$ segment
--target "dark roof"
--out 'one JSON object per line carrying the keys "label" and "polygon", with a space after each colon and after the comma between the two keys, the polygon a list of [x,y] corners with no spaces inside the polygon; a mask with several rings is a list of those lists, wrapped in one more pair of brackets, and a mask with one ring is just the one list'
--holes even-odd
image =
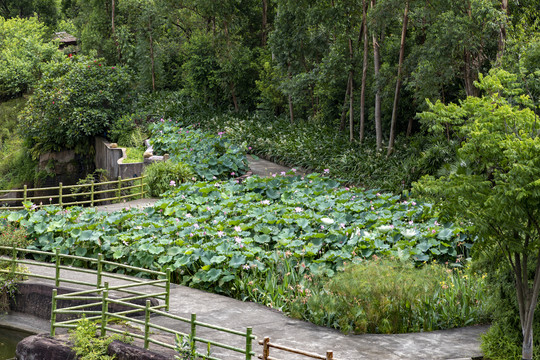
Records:
{"label": "dark roof", "polygon": [[62,43],[75,43],[77,42],[77,38],[70,34],[66,32],[56,32],[53,38],[53,40],[58,40]]}

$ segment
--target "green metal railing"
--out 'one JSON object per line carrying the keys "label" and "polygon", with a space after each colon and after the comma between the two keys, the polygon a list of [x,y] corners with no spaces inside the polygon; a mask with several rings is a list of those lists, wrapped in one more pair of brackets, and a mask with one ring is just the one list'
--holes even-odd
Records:
{"label": "green metal railing", "polygon": [[[92,182],[88,184],[72,185],[65,186],[60,182],[58,187],[32,188],[28,188],[25,184],[23,189],[5,190],[0,190],[0,195],[13,193],[18,194],[22,193],[22,197],[4,198],[0,199],[0,204],[1,208],[16,210],[24,209],[24,206],[8,206],[8,202],[30,201],[41,207],[44,201],[57,202],[59,206],[78,206],[87,205],[94,206],[99,203],[109,201],[121,200],[131,198],[143,198],[145,194],[145,176],[143,176],[126,179],[120,177],[116,180],[96,183]],[[37,191],[46,191],[57,192],[57,194],[40,196],[29,196],[29,193],[33,193]],[[76,199],[82,197],[89,197],[89,200],[71,201],[65,202],[66,199]],[[135,189],[139,190],[127,195],[122,195],[122,191]],[[96,198],[96,195],[107,194],[106,198]],[[109,195],[113,192],[114,196]],[[3,202],[5,206],[1,206]]]}
{"label": "green metal railing", "polygon": [[[244,332],[229,329],[197,321],[196,314],[192,314],[190,319],[185,318],[168,313],[170,301],[170,270],[160,272],[107,261],[99,253],[97,258],[89,258],[59,253],[58,249],[54,252],[49,252],[12,247],[0,246],[0,250],[12,256],[0,256],[0,261],[6,261],[11,263],[8,270],[0,269],[0,273],[52,280],[58,288],[61,283],[74,284],[90,287],[90,289],[59,295],[56,288],[53,291],[51,317],[51,335],[54,336],[57,328],[76,328],[80,316],[85,315],[87,319],[99,322],[102,337],[108,332],[120,333],[143,340],[145,349],[152,343],[170,349],[176,349],[174,342],[168,343],[152,338],[154,329],[174,336],[186,337],[189,341],[189,353],[210,360],[221,360],[210,355],[210,347],[215,347],[229,350],[244,356],[246,360],[251,360],[255,354],[252,348],[252,342],[255,338],[250,327]],[[197,336],[197,328],[211,329],[243,337],[245,341],[243,348],[233,346]],[[153,314],[168,318],[181,323],[189,324],[190,330],[188,334],[159,325],[151,321]],[[105,265],[141,272],[160,279],[141,279],[102,271]],[[124,331],[108,326],[113,322],[118,320],[145,327],[143,334]],[[18,270],[18,265],[31,265],[54,269],[54,276],[30,273]],[[72,279],[63,275],[68,271],[95,275],[97,281],[93,283]],[[45,263],[28,260],[19,256],[28,254],[43,255],[51,258],[51,263]],[[85,304],[60,308],[58,300],[83,300]],[[163,300],[162,304],[152,306],[149,299],[144,306],[129,301],[149,298]],[[87,263],[87,269],[66,265],[66,261],[81,261]],[[120,305],[128,309],[115,312],[108,311],[110,303]],[[150,286],[159,288],[154,292],[150,291],[142,292],[134,289],[141,286]],[[108,282],[103,282],[104,278],[122,280],[123,284],[110,286]],[[126,298],[113,298],[109,296],[112,291],[129,294]],[[71,315],[76,318],[62,321],[57,321],[57,315]],[[144,313],[144,320],[135,319],[128,316],[135,313]],[[207,353],[198,352],[197,343],[206,345]],[[96,306],[102,310],[95,310]]]}
{"label": "green metal railing", "polygon": [[[155,334],[154,329],[177,337],[186,337],[189,341],[189,349],[184,349],[193,355],[203,357],[209,360],[221,360],[210,355],[211,347],[226,349],[244,356],[246,360],[251,360],[255,354],[252,350],[252,341],[256,338],[252,334],[252,328],[248,327],[245,332],[237,331],[197,321],[196,314],[192,314],[190,319],[174,315],[160,310],[160,306],[152,306],[148,299],[145,306],[127,302],[137,297],[118,299],[109,298],[109,292],[118,288],[111,287],[106,283],[102,289],[59,295],[55,289],[53,295],[51,317],[51,335],[54,336],[57,328],[76,328],[79,319],[72,319],[64,321],[57,321],[57,316],[61,314],[72,314],[85,315],[87,320],[100,322],[99,328],[102,336],[106,336],[107,332],[117,333],[143,340],[145,349],[148,349],[151,343],[162,347],[175,350],[177,345],[152,338]],[[197,336],[197,327],[211,329],[245,338],[245,346],[241,348]],[[189,333],[178,331],[152,322],[152,315],[157,315],[183,323],[189,324],[190,329]],[[122,330],[108,325],[119,320],[127,322],[129,330],[139,324],[144,330],[140,333]],[[58,300],[87,300],[88,304],[72,306],[58,309]],[[109,311],[109,304],[118,304],[130,309],[128,310],[113,312]],[[144,312],[144,320],[132,318],[127,315]],[[204,344],[203,348],[207,349],[206,353],[198,352],[197,343]],[[101,311],[88,309],[101,307]]]}

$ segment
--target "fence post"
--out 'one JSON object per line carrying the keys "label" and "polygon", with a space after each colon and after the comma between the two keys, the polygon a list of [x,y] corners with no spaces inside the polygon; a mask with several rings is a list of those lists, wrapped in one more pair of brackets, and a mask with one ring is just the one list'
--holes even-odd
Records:
{"label": "fence post", "polygon": [[166,271],[166,278],[167,276],[166,283],[166,292],[165,299],[166,311],[169,311],[170,299],[170,288],[171,272],[170,268],[167,268]]}
{"label": "fence post", "polygon": [[17,249],[14,243],[12,250],[12,256],[11,271],[11,275],[13,279],[15,276],[16,271],[17,267]]}
{"label": "fence post", "polygon": [[60,286],[60,250],[61,249],[57,248],[55,250],[55,286],[58,287]]}
{"label": "fence post", "polygon": [[246,360],[251,360],[252,346],[252,328],[250,327],[248,327],[246,331]]}
{"label": "fence post", "polygon": [[62,207],[63,205],[62,193],[63,193],[62,189],[63,185],[62,182],[59,182],[59,206]]}
{"label": "fence post", "polygon": [[333,360],[333,351],[328,351],[326,352],[326,356],[325,360]]}
{"label": "fence post", "polygon": [[57,299],[56,300],[57,293],[57,289],[53,289],[52,294],[51,314],[51,322],[50,335],[54,337],[55,335],[55,325],[56,319]]}
{"label": "fence post", "polygon": [[23,201],[26,202],[27,198],[27,185],[25,184],[23,188],[24,189],[23,192]]}
{"label": "fence post", "polygon": [[191,354],[195,354],[196,350],[195,342],[196,332],[196,314],[192,313],[191,316],[191,322],[190,341],[190,352]]}
{"label": "fence post", "polygon": [[91,205],[93,208],[94,204],[94,180],[92,180],[91,183]]}
{"label": "fence post", "polygon": [[121,195],[122,181],[121,183],[122,177],[120,176],[118,176],[118,180],[117,195],[116,197],[119,198],[121,197]]}
{"label": "fence post", "polygon": [[148,350],[149,344],[149,336],[150,328],[149,324],[150,320],[150,310],[151,302],[150,300],[146,300],[145,313],[144,336],[144,348]]}
{"label": "fence post", "polygon": [[268,359],[270,355],[269,353],[270,349],[269,345],[270,339],[269,337],[265,337],[263,341],[263,345],[262,360],[268,360]]}
{"label": "fence post", "polygon": [[144,197],[144,176],[141,175],[141,178],[140,183],[141,181],[140,188],[140,198],[143,199]]}
{"label": "fence post", "polygon": [[102,269],[103,263],[102,265],[103,256],[100,252],[98,255],[97,264],[97,280],[96,287],[98,290],[101,286],[102,276]]}
{"label": "fence post", "polygon": [[105,288],[102,293],[102,304],[101,325],[101,337],[104,337],[106,334],[106,328],[108,319],[107,315],[108,309],[108,289],[109,285],[108,282],[105,282]]}

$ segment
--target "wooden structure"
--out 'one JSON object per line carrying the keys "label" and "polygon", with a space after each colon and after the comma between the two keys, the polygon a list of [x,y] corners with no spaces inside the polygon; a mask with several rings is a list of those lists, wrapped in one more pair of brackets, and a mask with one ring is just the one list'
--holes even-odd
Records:
{"label": "wooden structure", "polygon": [[264,360],[278,360],[278,359],[270,356],[270,348],[274,348],[280,350],[291,353],[302,355],[309,358],[323,360],[336,360],[333,356],[333,351],[327,351],[324,356],[292,348],[286,347],[281,345],[270,343],[270,337],[265,337],[263,341],[259,341],[259,344],[263,346],[263,351],[262,355],[259,355],[258,358]]}

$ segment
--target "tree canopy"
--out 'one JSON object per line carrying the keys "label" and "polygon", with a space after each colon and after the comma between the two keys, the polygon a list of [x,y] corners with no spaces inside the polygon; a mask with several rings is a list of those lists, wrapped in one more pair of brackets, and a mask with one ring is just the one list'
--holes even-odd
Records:
{"label": "tree canopy", "polygon": [[[502,254],[514,273],[523,338],[522,359],[532,359],[533,344],[532,329],[534,314],[540,290],[540,120],[534,111],[536,107],[519,83],[516,75],[498,69],[484,77],[480,75],[476,87],[485,93],[480,97],[468,97],[457,105],[430,104],[430,110],[421,114],[422,120],[431,126],[432,131],[444,131],[442,124],[452,124],[463,141],[458,151],[458,161],[455,167],[437,179],[432,176],[425,177],[414,186],[416,190],[430,196],[438,202],[447,216],[473,225],[479,239],[476,245],[488,251]],[[528,271],[529,262],[535,263],[533,275]]]}
{"label": "tree canopy", "polygon": [[107,66],[100,60],[92,60],[82,56],[77,56],[70,58],[66,58],[56,63],[51,63],[36,86],[34,93],[20,117],[21,129],[27,145],[32,152],[34,156],[50,151],[57,151],[65,149],[72,149],[85,144],[94,136],[105,134],[113,120],[120,117],[129,108],[131,84],[129,72],[122,67]]}

